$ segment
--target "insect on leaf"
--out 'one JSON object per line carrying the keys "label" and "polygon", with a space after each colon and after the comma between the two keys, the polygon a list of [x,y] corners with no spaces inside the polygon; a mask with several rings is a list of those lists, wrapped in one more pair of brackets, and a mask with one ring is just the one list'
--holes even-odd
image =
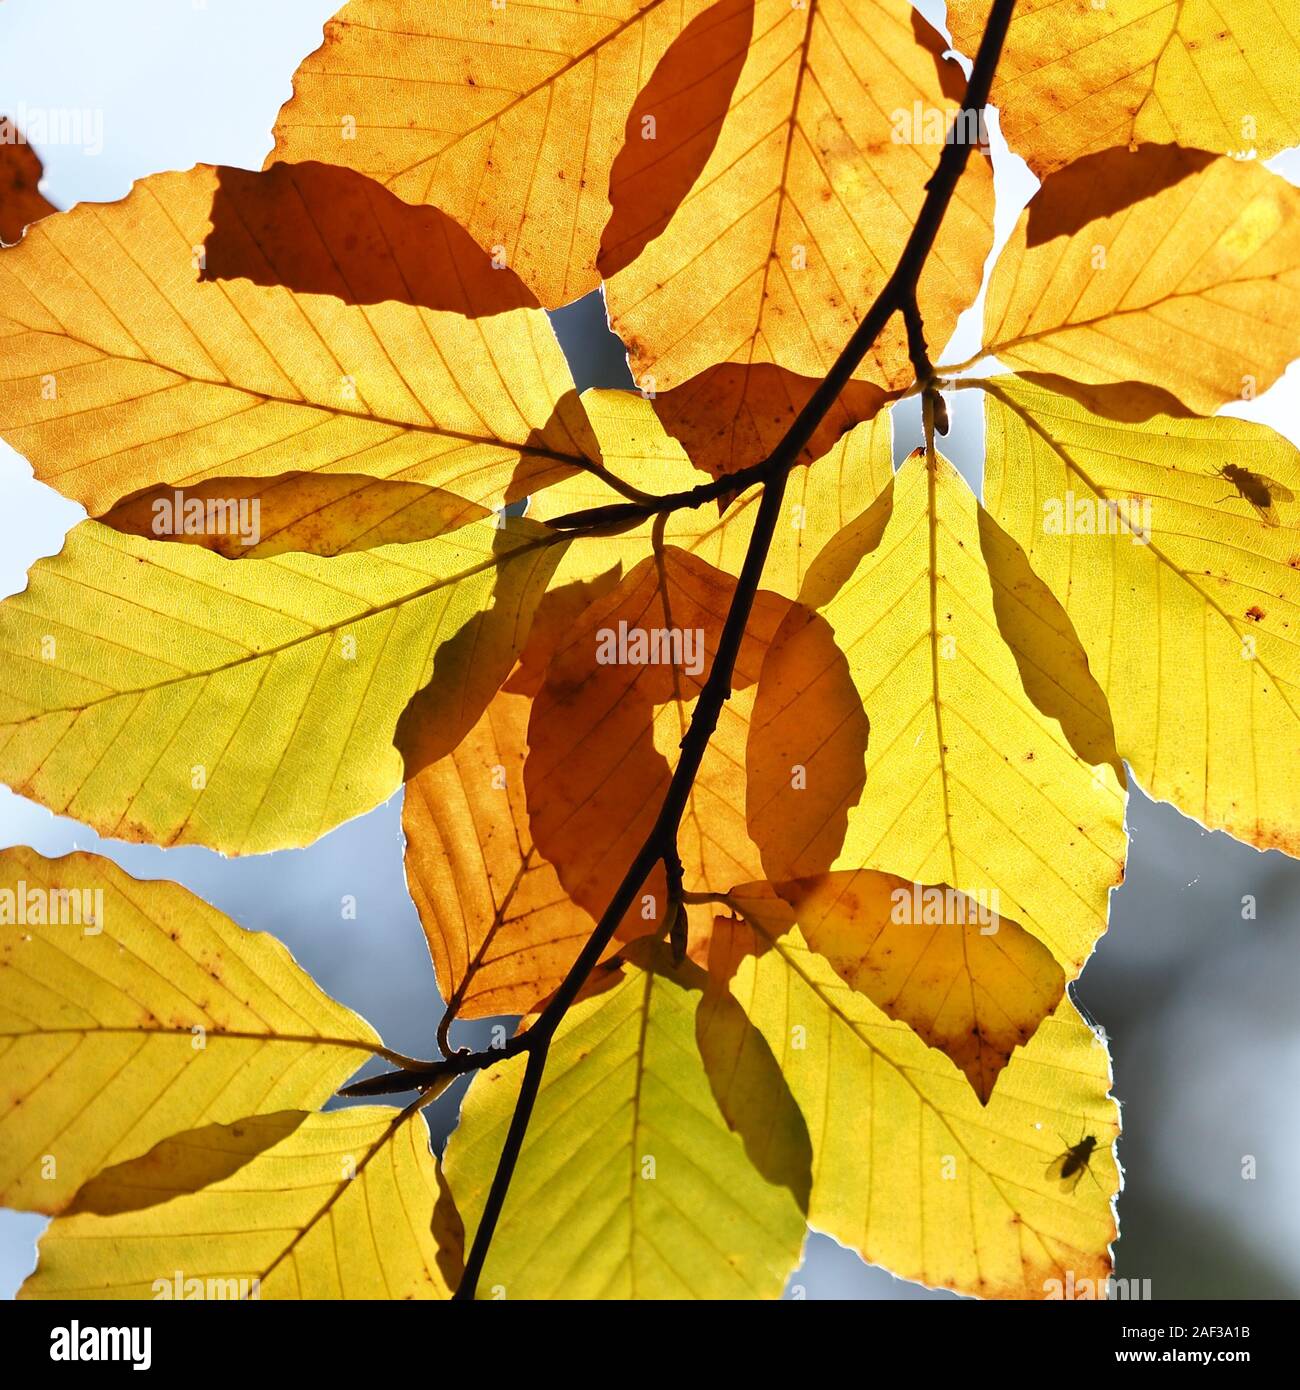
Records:
{"label": "insect on leaf", "polygon": [[[990,383],[986,399],[988,507],[1068,613],[1114,715],[1117,748],[1151,796],[1171,801],[1187,814],[1259,847],[1300,847],[1300,787],[1294,774],[1295,749],[1300,745],[1300,666],[1294,633],[1300,609],[1300,510],[1283,493],[1300,493],[1300,456],[1292,443],[1265,426],[1224,416],[1202,419],[1156,414],[1144,421],[1116,422],[1041,384],[1003,376]],[[1250,495],[1268,489],[1268,515],[1261,516]],[[1245,469],[1240,490],[1223,469]]]}

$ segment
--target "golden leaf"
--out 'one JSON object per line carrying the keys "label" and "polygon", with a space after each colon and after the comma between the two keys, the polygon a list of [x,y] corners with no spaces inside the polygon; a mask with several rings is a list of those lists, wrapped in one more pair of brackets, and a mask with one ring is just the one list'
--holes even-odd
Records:
{"label": "golden leaf", "polygon": [[[985,310],[985,351],[1016,367],[1054,373],[1083,385],[1137,381],[1165,389],[1196,412],[1209,413],[1229,400],[1263,392],[1300,352],[1300,190],[1258,165],[1217,158],[1206,165],[1203,153],[1150,145],[1135,152],[1108,150],[1081,178],[1068,169],[1049,178],[1023,215],[991,275]],[[1160,190],[1131,206],[1114,209],[1108,185],[1113,177]]]}
{"label": "golden leaf", "polygon": [[80,853],[51,861],[24,847],[0,852],[0,1064],[3,1068],[5,1104],[0,1120],[0,1196],[6,1206],[52,1213],[62,1210],[85,1181],[105,1166],[132,1159],[175,1131],[286,1108],[319,1105],[382,1046],[365,1021],[324,995],[279,942],[267,934],[246,931],[175,883],[135,881],[108,859]]}
{"label": "golden leaf", "polygon": [[1040,384],[1010,376],[988,382],[986,488],[989,508],[1069,614],[1113,712],[1118,748],[1145,789],[1207,824],[1261,847],[1300,851],[1300,786],[1295,775],[1295,750],[1300,744],[1300,502],[1300,458],[1294,445],[1265,426],[1226,417],[1196,419],[1156,413],[1141,421],[1115,422]]}
{"label": "golden leaf", "polygon": [[[606,285],[611,325],[626,342],[636,384],[664,392],[716,363],[776,364],[802,376],[822,377],[891,275],[925,196],[964,84],[939,35],[903,0],[815,0],[796,8],[787,0],[757,0],[752,43],[711,157],[663,233]],[[978,292],[980,267],[992,239],[992,176],[987,159],[974,153],[920,280],[919,299],[930,341],[941,345]],[[857,375],[895,389],[913,380],[902,322],[894,318]]]}
{"label": "golden leaf", "polygon": [[[1042,176],[1100,148],[1163,141],[1228,154],[1252,152],[1262,160],[1300,142],[1300,24],[1294,11],[1266,0],[1108,0],[1103,4],[1062,4],[1057,0],[1019,0],[1008,33],[991,96],[1011,146]],[[951,0],[946,16],[957,48],[972,54],[987,22],[993,0]]]}
{"label": "golden leaf", "polygon": [[24,1299],[110,1298],[301,1299],[446,1299],[460,1277],[462,1232],[441,1178],[423,1117],[383,1107],[359,1107],[323,1114],[281,1112],[198,1129],[166,1139],[146,1155],[103,1172],[79,1195],[74,1209],[51,1224],[39,1243],[39,1266],[18,1293]]}

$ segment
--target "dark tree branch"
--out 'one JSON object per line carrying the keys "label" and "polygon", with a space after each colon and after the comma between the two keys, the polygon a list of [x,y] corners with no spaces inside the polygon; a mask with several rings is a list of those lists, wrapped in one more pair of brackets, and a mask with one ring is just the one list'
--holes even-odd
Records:
{"label": "dark tree branch", "polygon": [[[787,478],[814,433],[895,312],[904,314],[910,354],[922,390],[933,397],[933,368],[929,361],[917,300],[918,282],[972,148],[954,137],[943,149],[916,222],[893,273],[837,359],[771,454],[758,464],[682,493],[577,512],[550,522],[557,530],[624,530],[654,515],[732,495],[758,482],[764,486],[750,542],[710,671],[681,745],[681,755],[654,826],[568,974],[526,1032],[516,1035],[502,1048],[479,1053],[462,1052],[434,1063],[408,1067],[346,1087],[346,1095],[373,1095],[425,1088],[526,1052],[528,1060],[512,1120],[455,1299],[472,1300],[512,1180],[540,1088],[552,1038],[656,863],[677,863],[677,832],[701,763],[731,689],[732,676],[781,511]],[[962,110],[978,114],[974,127],[982,129],[982,117],[1016,0],[996,0],[974,61]],[[972,127],[959,116],[953,128],[954,135]]]}

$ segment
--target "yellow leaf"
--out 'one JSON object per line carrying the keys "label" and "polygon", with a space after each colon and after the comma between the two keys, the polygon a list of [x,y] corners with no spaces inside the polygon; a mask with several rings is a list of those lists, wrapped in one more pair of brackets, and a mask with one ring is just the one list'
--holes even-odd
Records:
{"label": "yellow leaf", "polygon": [[1295,752],[1300,743],[1300,502],[1300,456],[1292,444],[1265,426],[1226,417],[1202,419],[1157,415],[1119,424],[1044,386],[1010,376],[988,383],[986,493],[993,516],[1024,547],[1031,565],[1067,610],[1113,711],[1118,748],[1145,789],[1207,824],[1261,847],[1300,851],[1300,788],[1295,773]]}
{"label": "yellow leaf", "polygon": [[[1300,352],[1300,190],[1256,164],[1217,158],[1206,164],[1202,152],[1150,145],[1135,152],[1112,149],[1081,171],[1066,170],[1049,178],[1027,209],[992,272],[985,309],[985,351],[1013,366],[1054,373],[1083,384],[1137,381],[1167,389],[1194,411],[1208,414],[1229,400],[1263,392]],[[1160,190],[1130,206],[1115,207],[1109,185],[1115,179]]]}
{"label": "yellow leaf", "polygon": [[[1109,1245],[1117,1233],[1111,1203],[1120,1183],[1110,1146],[1118,1130],[1118,1108],[1109,1096],[1109,1060],[1104,1046],[1065,999],[1009,1063],[986,1107],[950,1061],[839,978],[826,960],[808,949],[797,931],[769,918],[762,896],[737,902],[754,934],[735,951],[741,961],[731,989],[770,1046],[809,1126],[815,1160],[808,1224],[901,1277],[982,1297],[1041,1299],[1052,1295],[1051,1280],[1104,1280],[1111,1272]],[[1102,1141],[1091,1168],[1095,1177],[1064,1196],[1045,1169],[1083,1131]],[[717,927],[750,936],[743,925],[723,921]]]}
{"label": "yellow leaf", "polygon": [[0,853],[0,1164],[0,1201],[7,1206],[53,1213],[63,1209],[83,1182],[102,1167],[136,1157],[166,1135],[211,1121],[225,1123],[251,1113],[320,1104],[382,1046],[365,1021],[323,994],[274,937],[244,930],[175,883],[135,881],[107,859],[80,853],[50,861],[23,847]]}
{"label": "yellow leaf", "polygon": [[[1009,584],[1006,544],[992,545],[975,498],[950,463],[912,455],[888,492],[824,551],[804,584],[802,602],[819,610],[847,658],[858,699],[870,722],[865,788],[833,869],[878,869],[923,884],[948,884],[1025,927],[1047,946],[1072,978],[1106,927],[1109,891],[1122,880],[1125,848],[1123,787],[1109,761],[1094,766],[1079,754],[1072,724],[1090,705],[1086,666],[1061,654],[1078,646],[1066,620],[1042,584],[1031,599],[1041,621],[1001,628],[996,595]],[[763,846],[768,878],[787,877],[795,850],[818,828],[794,787],[785,788],[785,837]],[[1056,691],[1058,705],[1040,709],[1022,683],[1021,662],[1039,666],[1045,683],[1070,682]],[[805,735],[809,782],[819,774],[818,748],[834,721],[829,715]],[[779,808],[769,808],[769,824],[780,830]]]}
{"label": "yellow leaf", "polygon": [[1024,1045],[1062,997],[1066,979],[1048,950],[1022,927],[943,885],[917,885],[894,875],[867,870],[826,874],[776,886],[791,907],[808,946],[828,960],[837,974],[891,1018],[907,1023],[930,1045],[946,1053],[966,1075],[980,1100],[986,1104],[1015,1047]]}
{"label": "yellow leaf", "polygon": [[[118,204],[84,205],[40,223],[0,265],[0,434],[32,462],[36,475],[98,515],[123,498],[161,482],[188,484],[225,476],[272,477],[293,471],[338,471],[443,486],[473,501],[496,505],[589,464],[588,434],[562,354],[544,312],[491,303],[483,316],[395,301],[365,302],[411,283],[425,285],[430,229],[401,222],[426,212],[362,198],[302,223],[302,202],[321,193],[294,170],[257,174],[200,166],[144,179]],[[220,279],[222,254],[206,267],[206,245],[225,207],[225,272],[258,271],[263,281]],[[356,259],[347,239],[376,244],[368,261]],[[314,292],[288,290],[296,275],[311,280]],[[471,283],[494,285],[490,268]],[[459,272],[464,254],[447,257]]]}
{"label": "yellow leaf", "polygon": [[407,882],[425,930],[440,987],[450,1013],[463,1018],[528,1013],[558,986],[594,927],[594,919],[568,898],[554,870],[534,845],[525,801],[524,763],[531,700],[501,692],[455,751],[421,771],[407,783],[403,812]]}
{"label": "yellow leaf", "polygon": [[527,636],[527,622],[564,546],[523,520],[500,527],[481,522],[429,541],[325,559],[301,554],[231,563],[200,548],[139,540],[88,521],[71,531],[62,554],[34,565],[27,590],[0,604],[0,647],[12,672],[0,702],[0,776],[17,790],[108,835],[157,843],[202,843],[235,854],[301,845],[383,801],[402,781],[402,759],[392,742],[410,701],[430,757],[456,746],[506,676]]}
{"label": "yellow leaf", "polygon": [[[507,1298],[777,1298],[800,1258],[805,1217],[789,1185],[765,1178],[747,1156],[741,1115],[731,1112],[742,1133],[733,1132],[713,1094],[696,1039],[697,1014],[704,1006],[705,973],[688,960],[675,968],[659,945],[630,963],[617,987],[575,1005],[556,1034],[530,1128],[479,1285],[484,1296],[501,1287]],[[477,1225],[509,1121],[525,1060],[522,1056],[479,1074],[471,1086],[446,1156],[446,1174],[469,1236]],[[793,1109],[768,1110],[765,1091],[728,1090],[729,1106],[748,1107],[745,1125],[777,1114],[793,1125]],[[798,1134],[768,1138],[774,1153],[798,1154]]]}
{"label": "yellow leaf", "polygon": [[[1019,0],[1009,29],[991,96],[1012,149],[1024,156],[1033,170],[1042,176],[1100,148],[1166,141],[1225,154],[1252,152],[1262,160],[1300,142],[1300,22],[1293,8],[1266,0],[1107,0],[1103,3]],[[989,17],[992,0],[952,0],[946,17],[957,48],[972,55]]]}
{"label": "yellow leaf", "polygon": [[331,555],[432,538],[489,515],[485,508],[449,492],[418,483],[375,479],[353,474],[295,472],[268,478],[218,477],[180,491],[164,484],[142,492],[113,507],[100,518],[104,524],[132,536],[203,547],[231,559],[266,558],[295,551]]}
{"label": "yellow leaf", "polygon": [[429,1147],[428,1130],[421,1116],[382,1107],[360,1107],[320,1114],[281,1112],[198,1129],[164,1140],[146,1155],[102,1172],[78,1197],[74,1210],[54,1221],[40,1241],[38,1267],[18,1294],[25,1299],[436,1299],[447,1298],[459,1277],[462,1233]]}
{"label": "yellow leaf", "polygon": [[[708,445],[705,407],[690,398],[693,386],[671,406],[630,391],[589,390],[581,397],[606,471],[621,487],[660,496],[708,483],[696,466],[730,473],[730,459],[757,462],[753,440],[778,427],[752,420],[753,434],[735,418],[721,422],[727,433],[716,449]],[[850,415],[839,416],[847,431],[834,441],[821,437],[826,451],[813,467],[795,467],[788,480],[781,524],[777,528],[763,574],[763,588],[794,599],[806,573],[823,546],[857,514],[863,496],[875,496],[893,477],[890,413],[882,410],[852,428]],[[627,571],[653,552],[653,535],[658,528],[664,541],[732,575],[741,569],[760,495],[759,489],[751,486],[719,513],[718,503],[677,510],[611,537],[585,540],[569,549],[557,572],[557,580],[594,578],[618,564]],[[534,496],[528,515],[541,521],[621,500],[597,474],[582,471]],[[771,402],[779,420],[792,413],[790,392],[800,388],[776,372],[759,380],[780,393]],[[736,407],[736,397],[728,391],[726,404]]]}
{"label": "yellow leaf", "polygon": [[[636,384],[664,392],[718,362],[775,363],[805,377],[822,377],[891,275],[925,196],[965,83],[956,64],[943,58],[944,42],[905,0],[824,0],[795,8],[788,0],[757,0],[752,43],[711,157],[663,233],[606,285],[612,326],[626,342]],[[980,268],[992,238],[992,179],[988,161],[976,152],[969,165],[920,281],[920,302],[930,342],[941,345],[979,289]],[[897,318],[886,328],[858,375],[889,387],[906,386],[913,378],[903,326]]]}
{"label": "yellow leaf", "polygon": [[506,259],[548,308],[558,307],[597,287],[596,262],[602,231],[610,215],[610,173],[623,142],[627,115],[670,44],[712,0],[616,0],[595,8],[578,0],[559,0],[542,8],[512,2],[496,8],[461,3],[419,4],[412,0],[350,0],[325,27],[324,42],[294,74],[294,94],[276,118],[274,160],[342,162],[370,176],[410,203],[433,203],[458,220],[484,248],[500,247]]}

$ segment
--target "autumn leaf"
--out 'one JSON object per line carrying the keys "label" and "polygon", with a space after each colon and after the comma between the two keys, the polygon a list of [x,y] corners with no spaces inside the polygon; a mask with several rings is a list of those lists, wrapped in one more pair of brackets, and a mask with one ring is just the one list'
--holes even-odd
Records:
{"label": "autumn leaf", "polygon": [[[671,774],[669,758],[678,747],[715,652],[735,580],[674,546],[640,562],[606,597],[593,604],[555,652],[532,710],[524,775],[532,832],[538,849],[552,864],[570,897],[595,917],[603,911],[654,820]],[[789,605],[776,595],[761,592],[736,667],[732,693],[691,793],[679,845],[687,891],[710,891],[758,876],[763,872],[744,817],[744,756],[754,692],[763,652]],[[625,925],[632,933],[665,927],[666,886],[661,868],[649,878]]]}
{"label": "autumn leaf", "polygon": [[130,535],[167,542],[199,546],[230,559],[267,558],[296,551],[328,556],[432,538],[489,516],[487,509],[447,491],[422,484],[342,473],[295,472],[272,477],[217,477],[180,491],[167,484],[147,489],[117,504],[102,516],[103,524]]}
{"label": "autumn leaf", "polygon": [[1294,445],[1263,425],[1225,417],[1202,419],[1156,413],[1143,421],[1114,422],[1040,383],[1000,376],[987,385],[987,497],[991,514],[1022,547],[1030,563],[1067,611],[1114,714],[1117,747],[1145,789],[1200,820],[1256,845],[1297,851],[1300,799],[1292,764],[1300,738],[1300,667],[1295,656],[1300,597],[1300,460]]}
{"label": "autumn leaf", "polygon": [[[448,1297],[460,1273],[461,1230],[430,1149],[423,1117],[379,1106],[322,1113],[278,1112],[176,1134],[137,1159],[108,1168],[81,1191],[73,1208],[54,1222],[40,1240],[38,1269],[20,1289],[20,1298],[437,1299]],[[104,1265],[103,1250],[114,1250],[114,1262]]]}
{"label": "autumn leaf", "polygon": [[[929,1046],[905,1023],[891,1020],[865,995],[847,985],[786,921],[768,916],[770,900],[761,895],[735,900],[744,922],[717,921],[714,939],[717,958],[736,965],[732,991],[770,1047],[811,1131],[814,1163],[808,1225],[904,1278],[981,1297],[1041,1299],[1052,1294],[1048,1280],[1105,1280],[1112,1269],[1109,1247],[1117,1232],[1112,1206],[1120,1178],[1109,1149],[1119,1127],[1105,1046],[1064,999],[1007,1066],[986,1106],[950,1060]],[[1082,1127],[1100,1139],[1094,1177],[1065,1200],[1045,1169]]]}
{"label": "autumn leaf", "polygon": [[[695,466],[717,477],[760,463],[771,454],[820,384],[816,379],[798,376],[766,362],[753,364],[727,363],[707,369],[678,387],[654,396],[654,410],[667,433],[679,441]],[[826,413],[798,460],[807,465],[831,453],[842,438],[856,425],[876,418],[888,404],[891,396],[869,382],[850,382]]]}
{"label": "autumn leaf", "polygon": [[524,764],[531,700],[503,692],[496,697],[457,749],[410,778],[403,808],[408,888],[419,912],[449,1016],[471,1018],[528,1013],[558,985],[593,929],[594,920],[568,897],[555,872],[534,843],[525,799]]}
{"label": "autumn leaf", "polygon": [[1061,1000],[1065,984],[1064,974],[1047,949],[1019,925],[944,885],[917,885],[894,875],[865,870],[831,873],[777,885],[778,892],[792,908],[801,933],[811,949],[826,958],[839,976],[891,1018],[909,1024],[925,1042],[947,1054],[966,1076],[980,1100],[986,1104],[1015,1047],[1024,1045]]}
{"label": "autumn leaf", "polygon": [[[1112,0],[1102,5],[1062,5],[1052,0],[1019,0],[1010,25],[992,95],[1011,148],[1024,156],[1034,171],[1043,176],[1101,148],[1152,142],[1173,143],[1229,155],[1252,153],[1263,160],[1300,141],[1300,23],[1293,12],[1264,0],[1233,0],[1228,6],[1203,0]],[[992,0],[951,0],[946,17],[958,49],[973,52],[990,14]]]}
{"label": "autumn leaf", "polygon": [[780,880],[823,873],[836,861],[844,842],[849,814],[863,794],[870,721],[856,690],[852,672],[825,618],[797,603],[786,612],[765,654],[745,750],[747,824],[769,877]]}
{"label": "autumn leaf", "polygon": [[[1137,381],[1168,390],[1193,411],[1209,414],[1227,401],[1263,392],[1300,352],[1300,190],[1260,166],[1221,158],[1206,164],[1202,154],[1169,146],[1144,146],[1135,153],[1111,149],[1083,181],[1066,171],[1045,180],[992,271],[985,304],[985,351],[1012,366],[1053,373],[1084,385]],[[1108,187],[1115,176],[1138,183],[1150,181],[1160,190],[1131,206],[1113,210]]]}
{"label": "autumn leaf", "polygon": [[0,851],[0,1053],[5,1081],[0,1120],[0,1196],[6,1206],[52,1213],[62,1211],[85,1181],[104,1167],[133,1159],[176,1131],[321,1103],[382,1045],[364,1020],[323,994],[276,939],[245,930],[175,883],[135,881],[108,859],[81,853],[52,861],[22,847]]}
{"label": "autumn leaf", "polygon": [[[499,293],[485,317],[376,298],[384,286],[425,283],[428,212],[358,195],[326,217],[303,218],[303,199],[321,196],[304,176],[276,170],[260,175],[202,167],[140,180],[125,200],[109,205],[84,204],[41,223],[0,264],[0,434],[31,461],[37,477],[98,514],[159,482],[184,485],[222,477],[275,477],[292,472],[333,471],[428,484],[491,507],[597,462],[567,367],[545,315],[538,309],[504,308]],[[262,267],[261,279],[207,279],[201,263],[217,215],[227,272]],[[349,246],[381,243],[359,271]],[[505,284],[483,269],[465,287]],[[289,290],[296,276],[305,277],[311,290]]]}
{"label": "autumn leaf", "polygon": [[[938,35],[902,0],[791,5],[788,0],[757,0],[752,43],[711,157],[661,235],[606,284],[611,324],[627,345],[636,384],[663,393],[717,363],[776,364],[803,377],[823,376],[891,273],[919,210],[954,111],[952,76],[961,77]],[[930,339],[941,345],[978,291],[980,264],[992,241],[992,180],[988,162],[978,151],[971,160],[919,284],[920,304]],[[905,387],[914,377],[900,320],[884,331],[857,375],[889,388]]]}
{"label": "autumn leaf", "polygon": [[433,203],[458,221],[486,251],[496,247],[547,308],[557,308],[596,287],[600,236],[610,216],[610,174],[623,143],[627,116],[671,43],[712,0],[618,0],[597,10],[579,0],[558,0],[542,10],[516,3],[489,10],[451,2],[432,7],[407,0],[351,0],[326,25],[323,43],[294,74],[294,94],[276,120],[274,160],[342,163],[378,181],[407,203]]}
{"label": "autumn leaf", "polygon": [[662,233],[699,175],[716,145],[753,37],[755,0],[718,0],[686,25],[664,54],[627,116],[622,147],[612,165],[609,183],[610,218],[603,230],[596,265],[605,280],[634,261],[648,243]]}
{"label": "autumn leaf", "polygon": [[[1009,582],[1000,563],[1006,553],[982,543],[978,502],[949,463],[912,455],[886,493],[824,551],[803,585],[802,602],[821,614],[847,660],[858,702],[869,720],[865,789],[848,814],[848,834],[833,864],[801,865],[798,855],[821,829],[822,793],[804,802],[805,793],[787,781],[778,802],[751,799],[751,832],[761,837],[766,877],[777,880],[826,869],[879,869],[921,884],[946,884],[1023,926],[1047,946],[1072,978],[1106,926],[1109,890],[1123,880],[1125,792],[1113,766],[1086,762],[1057,716],[1040,709],[1025,688],[1010,641],[1034,643],[1021,655],[1050,676],[1079,683],[1060,692],[1062,702],[1076,690],[1087,708],[1086,665],[1065,659],[1060,649],[1078,645],[1066,620],[1001,629],[994,595]],[[787,740],[786,758],[805,767],[807,785],[838,784],[844,773],[826,735],[851,708],[848,699],[816,720],[786,720],[791,741],[804,724],[803,745]],[[1053,601],[1040,583],[1036,606],[1050,615]],[[784,680],[791,699],[798,697],[798,684]],[[760,689],[781,673],[761,675]]]}
{"label": "autumn leaf", "polygon": [[[591,471],[576,473],[533,497],[528,516],[543,522],[621,500],[614,487],[656,496],[690,490],[707,482],[695,464],[733,471],[698,431],[664,406],[665,396],[651,402],[635,391],[589,390],[580,398],[596,439],[606,479]],[[859,512],[862,496],[875,496],[893,476],[890,414],[883,410],[831,441],[822,435],[825,452],[814,467],[796,467],[788,478],[784,511],[764,571],[764,588],[788,598],[796,598],[805,575],[824,546]],[[589,581],[618,565],[626,572],[654,552],[654,536],[732,575],[741,569],[761,491],[752,484],[721,508],[717,502],[673,510],[609,536],[584,537],[581,545],[571,546],[557,571],[556,581]],[[735,456],[736,438],[724,447],[727,460]],[[777,411],[788,409],[788,400],[771,402]]]}
{"label": "autumn leaf", "polygon": [[482,521],[422,543],[324,559],[300,554],[232,563],[195,546],[157,545],[87,521],[70,533],[62,554],[34,565],[27,590],[0,605],[0,646],[13,672],[0,705],[0,777],[25,795],[121,839],[209,845],[233,854],[307,844],[329,828],[382,802],[402,781],[402,759],[392,739],[414,696],[429,757],[455,746],[504,680],[527,636],[527,621],[565,545],[525,520],[499,526]]}
{"label": "autumn leaf", "polygon": [[40,159],[18,131],[11,118],[0,116],[0,242],[15,244],[21,239],[25,226],[55,211],[54,206],[39,192],[39,185],[43,171]]}
{"label": "autumn leaf", "polygon": [[[696,1020],[704,998],[705,973],[689,961],[673,967],[666,946],[635,954],[618,986],[573,1007],[555,1039],[533,1119],[483,1276],[483,1291],[499,1288],[507,1298],[777,1298],[800,1259],[805,1218],[789,1185],[768,1180],[749,1162],[742,1133],[733,1132],[716,1100],[696,1041]],[[517,1058],[476,1076],[446,1154],[446,1174],[469,1237],[477,1225],[513,1105],[524,1058]],[[756,1119],[767,1116],[763,1092],[729,1089],[730,1105],[750,1104]],[[794,1157],[791,1182],[798,1186],[798,1132],[773,1142],[775,1152]]]}

